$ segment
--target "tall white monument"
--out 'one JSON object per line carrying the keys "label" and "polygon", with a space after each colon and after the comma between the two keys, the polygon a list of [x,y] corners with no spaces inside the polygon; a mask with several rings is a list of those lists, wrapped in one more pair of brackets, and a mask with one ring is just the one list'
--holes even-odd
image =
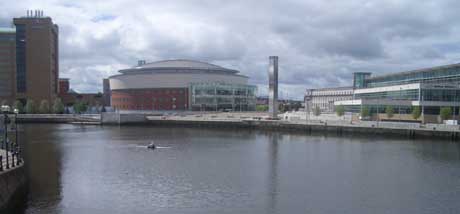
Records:
{"label": "tall white monument", "polygon": [[269,59],[269,112],[270,116],[272,119],[276,119],[278,114],[278,56],[270,56]]}

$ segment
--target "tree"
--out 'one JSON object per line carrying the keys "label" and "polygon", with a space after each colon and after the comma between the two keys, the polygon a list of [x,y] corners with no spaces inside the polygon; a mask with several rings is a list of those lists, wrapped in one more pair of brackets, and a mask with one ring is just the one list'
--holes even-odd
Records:
{"label": "tree", "polygon": [[321,108],[320,110],[319,106],[315,106],[314,110],[313,111],[314,115],[316,116],[320,116],[321,114]]}
{"label": "tree", "polygon": [[2,100],[2,103],[1,101],[0,106],[9,106],[9,104],[8,100]]}
{"label": "tree", "polygon": [[64,113],[64,106],[60,98],[56,98],[54,101],[52,109],[54,114],[60,114]]}
{"label": "tree", "polygon": [[419,106],[414,106],[412,109],[412,114],[411,112],[413,119],[417,119],[420,118],[421,114],[421,110]]}
{"label": "tree", "polygon": [[345,110],[344,106],[340,105],[336,107],[336,113],[338,117],[339,115],[339,117],[344,115],[345,111]]}
{"label": "tree", "polygon": [[450,118],[451,118],[452,114],[452,109],[449,107],[442,107],[440,110],[440,116],[442,120],[446,120]]}
{"label": "tree", "polygon": [[[266,105],[257,105],[256,107],[256,111],[263,112],[269,111],[268,110],[268,106]],[[104,108],[103,110],[105,110]]]}
{"label": "tree", "polygon": [[386,106],[385,108],[385,112],[388,118],[392,118],[394,115],[394,108],[391,106]]}
{"label": "tree", "polygon": [[80,114],[87,111],[87,106],[88,108],[87,104],[80,101],[76,102],[73,106],[74,110],[75,113]]}
{"label": "tree", "polygon": [[48,114],[50,112],[50,108],[49,103],[47,100],[42,100],[39,107],[39,113],[42,114]]}
{"label": "tree", "polygon": [[16,110],[17,108],[19,113],[23,113],[24,111],[24,107],[21,101],[17,100],[14,102],[14,107]]}
{"label": "tree", "polygon": [[25,110],[27,114],[32,114],[36,113],[36,107],[34,101],[32,99],[28,99],[25,107]]}
{"label": "tree", "polygon": [[365,107],[362,107],[360,114],[361,114],[361,117],[367,117],[370,115],[369,108],[367,106],[363,106]]}

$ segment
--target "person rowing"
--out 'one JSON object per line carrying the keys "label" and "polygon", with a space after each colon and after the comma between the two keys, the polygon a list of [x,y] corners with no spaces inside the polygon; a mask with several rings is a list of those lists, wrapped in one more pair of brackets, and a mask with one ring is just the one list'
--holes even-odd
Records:
{"label": "person rowing", "polygon": [[147,146],[148,149],[152,149],[152,150],[156,149],[156,146],[153,141]]}

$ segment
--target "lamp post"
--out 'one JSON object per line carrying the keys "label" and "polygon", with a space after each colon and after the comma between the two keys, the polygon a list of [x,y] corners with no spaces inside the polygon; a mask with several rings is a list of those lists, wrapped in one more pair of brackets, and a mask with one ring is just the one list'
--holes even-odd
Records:
{"label": "lamp post", "polygon": [[20,156],[19,151],[20,153],[20,149],[18,137],[18,129],[17,120],[19,112],[19,111],[16,107],[13,112],[14,112],[15,116],[15,140],[16,148],[15,146],[14,150],[15,148],[16,160],[19,165]]}
{"label": "lamp post", "polygon": [[1,106],[1,113],[2,111],[4,118],[3,116],[4,122],[4,135],[3,144],[2,148],[5,149],[6,157],[6,169],[9,169],[9,162],[8,145],[8,114],[10,110],[10,107],[5,105]]}

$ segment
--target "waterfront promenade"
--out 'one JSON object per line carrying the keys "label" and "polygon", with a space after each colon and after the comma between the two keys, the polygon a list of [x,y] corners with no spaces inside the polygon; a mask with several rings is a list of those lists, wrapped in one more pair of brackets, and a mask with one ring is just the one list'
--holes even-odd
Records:
{"label": "waterfront promenade", "polygon": [[280,115],[280,120],[270,120],[267,113],[263,112],[156,112],[112,112],[107,113],[88,115],[20,115],[17,120],[22,123],[68,123],[92,125],[127,125],[131,124],[148,125],[172,125],[233,127],[259,129],[284,130],[297,130],[311,132],[344,133],[358,133],[377,134],[400,135],[414,137],[418,136],[437,137],[446,137],[454,139],[458,139],[460,135],[460,126],[456,125],[435,124],[427,123],[427,124],[403,122],[371,121],[347,120],[348,119],[338,120],[303,119],[296,117],[284,117],[287,115]]}

